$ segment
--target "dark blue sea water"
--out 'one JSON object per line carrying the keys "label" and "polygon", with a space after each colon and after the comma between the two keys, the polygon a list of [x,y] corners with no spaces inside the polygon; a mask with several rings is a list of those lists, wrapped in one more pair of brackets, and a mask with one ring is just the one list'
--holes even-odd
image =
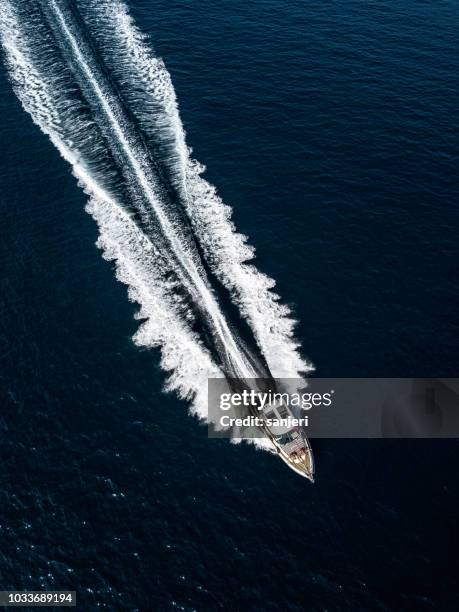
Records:
{"label": "dark blue sea water", "polygon": [[[457,584],[459,446],[456,442],[402,441],[316,441],[317,483],[311,487],[272,456],[249,447],[207,438],[207,430],[187,413],[187,403],[161,391],[165,373],[159,368],[159,352],[139,349],[132,343],[136,308],[95,245],[98,229],[84,208],[87,199],[56,150],[22,110],[2,70],[0,189],[1,214],[0,375],[0,589],[75,589],[81,609],[146,610],[456,610],[459,604]],[[297,336],[320,376],[456,376],[458,363],[458,296],[457,71],[457,3],[408,1],[204,0],[128,0],[138,25],[149,34],[171,73],[189,142],[225,201],[233,207],[235,223],[257,248],[257,266],[277,280],[278,290],[298,319]]]}

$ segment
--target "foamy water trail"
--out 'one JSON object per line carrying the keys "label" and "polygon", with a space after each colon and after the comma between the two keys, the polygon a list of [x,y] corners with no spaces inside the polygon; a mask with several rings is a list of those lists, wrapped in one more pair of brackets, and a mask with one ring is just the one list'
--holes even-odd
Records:
{"label": "foamy water trail", "polygon": [[150,135],[152,142],[157,141],[159,133],[166,144],[168,172],[182,198],[196,235],[214,272],[230,291],[241,312],[249,321],[272,374],[280,378],[298,378],[313,367],[300,356],[299,345],[294,336],[295,323],[287,306],[280,304],[278,295],[272,291],[276,282],[248,263],[254,256],[254,250],[247,242],[247,237],[238,233],[231,221],[231,208],[223,203],[212,186],[201,176],[205,168],[191,157],[191,152],[186,145],[185,134],[179,115],[175,93],[170,77],[161,59],[156,57],[146,38],[135,25],[125,4],[118,0],[83,0],[81,4],[94,35],[100,40],[105,62],[117,76],[123,90],[130,97],[131,107],[146,133]]}
{"label": "foamy water trail", "polygon": [[[183,235],[178,222],[165,206],[162,188],[150,170],[136,139],[123,119],[116,100],[108,96],[102,79],[85,54],[85,47],[75,34],[61,1],[51,0],[43,4],[50,10],[71,53],[112,133],[130,169],[130,179],[125,186],[110,152],[104,149],[104,134],[88,107],[72,96],[72,89],[65,90],[68,74],[66,66],[54,70],[56,62],[45,55],[39,62],[32,37],[38,35],[35,27],[28,29],[8,0],[0,0],[0,31],[11,80],[24,108],[72,166],[74,174],[90,197],[87,209],[97,222],[101,233],[98,243],[106,258],[115,262],[118,279],[129,286],[129,297],[141,306],[137,317],[143,321],[134,339],[138,345],[161,348],[161,366],[169,373],[168,388],[191,400],[194,412],[205,419],[207,412],[207,378],[225,375],[193,325],[196,314],[180,291],[183,284],[196,303],[203,303],[219,348],[235,375],[253,377],[257,374],[241,343],[228,324],[195,254]],[[203,167],[193,160],[187,147],[169,74],[134,25],[122,2],[82,0],[78,4],[105,63],[114,77],[125,102],[138,121],[145,141],[159,161],[159,176],[166,180],[189,218],[193,232],[213,273],[230,290],[233,300],[250,325],[259,348],[275,377],[296,377],[310,368],[299,354],[289,311],[272,291],[274,282],[247,262],[254,254],[245,237],[237,233],[230,219],[231,209],[224,205],[211,185],[202,178]],[[153,213],[156,222],[148,221],[150,230],[145,231],[125,204],[124,193],[130,194],[134,181],[146,206],[138,206],[143,216]],[[173,256],[166,258],[154,236],[165,238]],[[170,265],[176,265],[175,276],[170,274]],[[86,139],[91,141],[91,150],[86,149]],[[49,38],[49,31],[44,29],[44,40]]]}

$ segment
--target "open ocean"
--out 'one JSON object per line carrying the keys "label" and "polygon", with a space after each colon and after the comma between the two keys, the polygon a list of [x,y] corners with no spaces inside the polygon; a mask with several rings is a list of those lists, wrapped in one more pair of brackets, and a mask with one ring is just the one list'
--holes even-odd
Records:
{"label": "open ocean", "polygon": [[[163,391],[166,373],[160,366],[160,350],[134,344],[139,306],[128,299],[126,286],[115,279],[114,262],[105,260],[96,244],[100,230],[85,208],[88,199],[71,173],[69,165],[21,107],[2,64],[0,76],[0,209],[0,590],[77,590],[77,606],[83,610],[354,610],[457,610],[459,606],[458,571],[459,444],[454,441],[311,441],[317,462],[317,484],[311,485],[267,452],[206,437],[208,429],[189,413],[189,403]],[[171,75],[189,145],[207,170],[204,176],[233,210],[233,222],[256,249],[256,267],[276,280],[276,289],[298,320],[295,335],[319,377],[429,377],[458,375],[459,331],[457,131],[458,7],[454,0],[309,1],[303,0],[126,0],[138,27],[147,34]]]}

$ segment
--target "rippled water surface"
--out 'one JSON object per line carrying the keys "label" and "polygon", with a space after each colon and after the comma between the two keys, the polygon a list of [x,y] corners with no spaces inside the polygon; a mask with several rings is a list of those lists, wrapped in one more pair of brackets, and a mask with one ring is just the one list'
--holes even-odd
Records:
{"label": "rippled water surface", "polygon": [[[96,247],[97,226],[84,210],[86,199],[62,158],[19,106],[2,68],[0,188],[1,223],[0,366],[0,583],[3,589],[75,589],[82,609],[239,610],[248,606],[256,610],[457,609],[457,566],[458,446],[455,442],[323,441],[314,443],[318,477],[313,487],[289,471],[274,457],[245,446],[207,439],[206,429],[187,413],[187,403],[161,391],[164,378],[157,351],[137,348],[131,340],[139,324],[132,318],[137,309]],[[171,74],[189,143],[208,168],[206,177],[233,208],[235,223],[257,248],[257,266],[276,280],[280,294],[294,311],[303,352],[322,376],[455,376],[458,362],[458,284],[457,89],[457,7],[455,2],[240,0],[128,0],[136,21],[149,35]]]}

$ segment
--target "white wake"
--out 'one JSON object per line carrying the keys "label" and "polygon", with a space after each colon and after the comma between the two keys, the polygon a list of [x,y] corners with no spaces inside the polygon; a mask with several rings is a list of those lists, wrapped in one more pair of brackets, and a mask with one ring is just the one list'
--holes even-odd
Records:
{"label": "white wake", "polygon": [[[287,307],[280,304],[278,296],[272,290],[275,282],[247,263],[255,255],[245,237],[237,233],[230,219],[231,209],[223,204],[213,187],[202,177],[203,167],[193,160],[185,143],[185,135],[179,116],[174,91],[167,71],[133,23],[124,4],[116,0],[112,2],[82,0],[82,6],[100,22],[105,36],[110,36],[121,76],[126,90],[132,85],[141,86],[150,103],[138,111],[142,128],[154,138],[161,136],[168,151],[169,175],[185,208],[211,269],[230,291],[242,314],[247,320],[272,373],[276,377],[297,378],[311,368],[301,357],[293,334],[294,322]],[[142,322],[133,340],[140,346],[161,348],[161,366],[168,374],[167,388],[190,400],[193,411],[204,419],[207,414],[207,378],[224,376],[201,340],[187,324],[192,315],[180,298],[177,289],[161,268],[154,244],[138,227],[116,199],[103,188],[84,161],[62,134],[63,119],[56,98],[55,84],[39,69],[14,9],[7,0],[0,0],[0,33],[11,80],[24,108],[72,166],[75,175],[89,196],[87,209],[97,222],[100,233],[98,244],[106,258],[115,262],[117,278],[128,286],[129,298],[140,305],[138,317]],[[256,375],[241,353],[213,295],[192,259],[188,258],[156,195],[150,176],[145,174],[142,164],[116,116],[116,112],[107,100],[57,4],[50,0],[81,67],[85,72],[113,129],[126,152],[138,181],[148,198],[190,282],[196,288],[196,299],[204,299],[210,316],[236,368],[242,376],[252,377]],[[145,117],[145,109],[152,111]]]}
{"label": "white wake", "polygon": [[[294,336],[295,323],[288,307],[279,303],[279,296],[272,291],[276,282],[248,263],[254,256],[254,250],[247,242],[247,237],[238,233],[231,221],[232,210],[222,202],[213,186],[202,177],[205,167],[192,158],[191,151],[186,145],[185,134],[180,118],[174,89],[169,75],[161,59],[156,57],[146,38],[135,25],[125,4],[118,0],[83,0],[82,4],[96,25],[93,34],[98,34],[102,41],[109,39],[114,43],[104,57],[111,70],[118,73],[120,81],[126,84],[126,91],[133,90],[137,99],[142,87],[144,95],[136,114],[145,130],[151,129],[153,139],[159,133],[168,142],[176,185],[184,195],[183,201],[195,233],[204,249],[206,257],[216,275],[230,290],[241,312],[249,322],[273,376],[280,378],[300,378],[302,374],[312,370],[312,366],[302,358],[299,351],[300,347]],[[135,107],[134,97],[131,105]]]}

